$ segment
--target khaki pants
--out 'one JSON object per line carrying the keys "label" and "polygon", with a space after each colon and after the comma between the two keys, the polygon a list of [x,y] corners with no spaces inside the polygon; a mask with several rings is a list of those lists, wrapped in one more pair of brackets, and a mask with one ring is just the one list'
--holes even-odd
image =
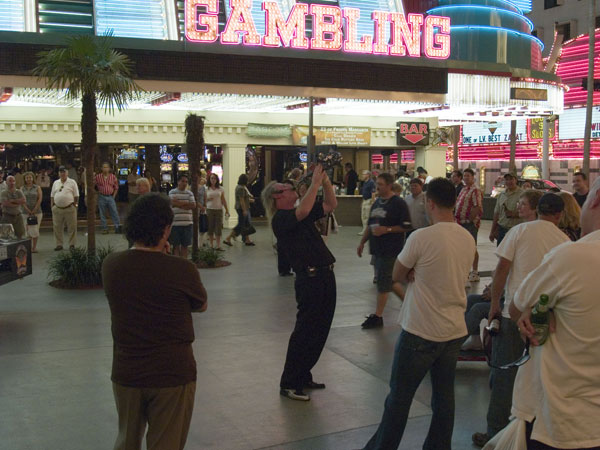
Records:
{"label": "khaki pants", "polygon": [[146,440],[148,450],[182,450],[185,445],[193,411],[196,381],[180,386],[165,388],[140,388],[126,387],[113,382],[113,390],[118,414],[119,430],[115,445],[113,450],[140,450],[147,422],[148,428]]}
{"label": "khaki pants", "polygon": [[367,227],[370,214],[370,210],[373,203],[374,202],[371,199],[367,200],[363,200],[361,207],[361,219],[363,228],[362,233],[363,231],[363,234]]}
{"label": "khaki pants", "polygon": [[52,208],[53,229],[55,240],[57,246],[63,246],[63,232],[66,224],[69,243],[69,246],[73,246],[76,244],[77,224],[77,210],[74,205],[72,205],[64,209],[58,208],[55,204]]}
{"label": "khaki pants", "polygon": [[0,222],[7,224],[12,224],[15,234],[19,240],[25,237],[25,227],[21,213],[15,215],[3,213]]}

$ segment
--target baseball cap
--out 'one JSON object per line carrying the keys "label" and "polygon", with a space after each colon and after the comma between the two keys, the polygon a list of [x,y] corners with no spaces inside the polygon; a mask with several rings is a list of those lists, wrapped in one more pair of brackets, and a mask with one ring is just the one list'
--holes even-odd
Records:
{"label": "baseball cap", "polygon": [[550,215],[559,213],[563,212],[565,205],[563,199],[557,194],[552,192],[548,192],[543,195],[538,202],[537,209],[538,213],[544,215]]}
{"label": "baseball cap", "polygon": [[509,172],[505,174],[504,173],[503,178],[507,179],[505,178],[509,177],[514,179],[518,179],[517,178],[513,173]]}
{"label": "baseball cap", "polygon": [[65,166],[61,166],[63,165],[59,166],[59,172],[63,171],[67,171],[66,170]]}

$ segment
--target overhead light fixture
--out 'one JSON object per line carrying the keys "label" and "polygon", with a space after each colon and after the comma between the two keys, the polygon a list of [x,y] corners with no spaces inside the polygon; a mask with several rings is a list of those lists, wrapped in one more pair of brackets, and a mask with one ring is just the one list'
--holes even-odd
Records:
{"label": "overhead light fixture", "polygon": [[[310,107],[310,102],[302,102],[302,103],[291,105],[286,106],[286,110],[293,110],[306,108]],[[315,98],[313,101],[313,106],[321,105],[326,104],[327,100],[326,98]]]}
{"label": "overhead light fixture", "polygon": [[7,87],[8,88],[3,88],[0,92],[0,103],[2,103],[6,102],[12,97],[13,93],[13,88]]}

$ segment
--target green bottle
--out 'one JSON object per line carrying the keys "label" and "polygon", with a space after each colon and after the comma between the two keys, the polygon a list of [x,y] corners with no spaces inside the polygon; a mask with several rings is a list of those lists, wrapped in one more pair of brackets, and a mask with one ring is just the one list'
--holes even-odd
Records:
{"label": "green bottle", "polygon": [[541,294],[538,303],[532,308],[531,322],[535,330],[535,337],[540,345],[543,345],[547,340],[549,333],[549,306],[548,308],[549,297],[545,294]]}

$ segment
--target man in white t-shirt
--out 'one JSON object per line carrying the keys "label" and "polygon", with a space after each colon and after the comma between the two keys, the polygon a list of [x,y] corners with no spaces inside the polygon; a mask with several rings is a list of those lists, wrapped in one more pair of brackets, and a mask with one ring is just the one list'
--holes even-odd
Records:
{"label": "man in white t-shirt", "polygon": [[541,294],[549,295],[549,305],[553,310],[555,325],[548,339],[541,347],[531,347],[531,360],[519,369],[515,383],[512,414],[528,423],[528,449],[600,449],[600,334],[597,329],[600,322],[600,280],[598,269],[600,265],[600,177],[590,190],[581,212],[582,238],[577,242],[560,245],[548,253],[539,267],[529,274],[516,293],[510,315],[516,319],[523,335],[533,340],[534,331],[530,321],[531,309]]}
{"label": "man in white t-shirt", "polygon": [[[519,358],[523,352],[524,345],[515,322],[510,319],[509,308],[515,294],[525,277],[540,264],[545,254],[555,247],[570,240],[557,226],[564,209],[564,202],[560,196],[554,193],[546,193],[540,199],[537,206],[538,220],[519,224],[510,229],[496,250],[496,254],[499,258],[492,283],[489,319],[500,318],[500,332],[492,340],[492,364],[497,366],[509,364]],[[491,393],[487,416],[487,431],[483,433],[474,433],[472,439],[474,444],[481,447],[509,423],[513,386],[518,367],[506,369],[492,368],[490,376]],[[500,309],[500,299],[504,291],[505,295],[504,309]]]}
{"label": "man in white t-shirt", "polygon": [[63,166],[59,166],[59,179],[54,182],[52,188],[50,196],[53,222],[53,227],[56,244],[55,251],[59,251],[63,249],[63,232],[66,225],[70,248],[74,248],[76,243],[77,225],[77,212],[79,197],[79,191],[76,181],[68,177],[67,169]]}
{"label": "man in white t-shirt", "polygon": [[397,449],[402,437],[415,392],[427,373],[431,371],[432,387],[432,425],[423,446],[425,450],[450,449],[454,420],[454,383],[456,364],[461,344],[467,333],[464,317],[466,302],[464,287],[476,250],[475,243],[469,232],[454,222],[455,187],[448,179],[436,178],[429,183],[426,195],[426,206],[433,225],[413,231],[394,265],[393,279],[395,283],[408,281],[408,285],[402,309],[402,331],[396,345],[390,384],[391,389],[386,401],[382,420],[377,431],[364,448],[370,450],[382,450]]}

